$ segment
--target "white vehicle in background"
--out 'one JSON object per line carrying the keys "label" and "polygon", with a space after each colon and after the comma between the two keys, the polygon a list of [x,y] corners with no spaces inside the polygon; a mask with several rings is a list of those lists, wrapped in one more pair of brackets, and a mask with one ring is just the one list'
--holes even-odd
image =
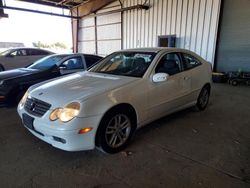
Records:
{"label": "white vehicle in background", "polygon": [[166,115],[195,105],[199,110],[204,110],[208,104],[211,87],[211,65],[199,56],[187,50],[172,48],[151,48],[149,49],[136,49],[120,51],[114,53],[106,57],[98,64],[86,72],[78,73],[32,86],[23,97],[18,107],[18,112],[22,120],[25,127],[35,136],[57,148],[68,151],[88,150],[97,147],[103,151],[109,153],[119,152],[126,147],[136,129],[157,119]]}
{"label": "white vehicle in background", "polygon": [[35,48],[12,48],[14,49],[9,49],[0,53],[0,71],[10,70],[11,69],[22,68],[26,67],[34,62],[39,59],[48,55],[50,55],[54,53],[43,49]]}

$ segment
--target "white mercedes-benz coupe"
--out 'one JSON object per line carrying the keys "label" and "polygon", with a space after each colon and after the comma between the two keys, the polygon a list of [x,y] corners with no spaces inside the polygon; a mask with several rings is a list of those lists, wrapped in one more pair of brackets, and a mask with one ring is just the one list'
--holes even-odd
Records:
{"label": "white mercedes-benz coupe", "polygon": [[68,151],[90,150],[96,147],[107,153],[115,153],[120,151],[126,147],[136,129],[157,119],[166,115],[195,105],[199,110],[204,110],[208,104],[211,87],[211,65],[199,56],[194,53],[187,50],[174,48],[148,48],[146,49],[134,49],[115,52],[105,58],[99,63],[87,71],[66,76],[56,79],[44,82],[30,87],[18,105],[18,112],[22,120],[24,125],[33,135],[57,148]]}

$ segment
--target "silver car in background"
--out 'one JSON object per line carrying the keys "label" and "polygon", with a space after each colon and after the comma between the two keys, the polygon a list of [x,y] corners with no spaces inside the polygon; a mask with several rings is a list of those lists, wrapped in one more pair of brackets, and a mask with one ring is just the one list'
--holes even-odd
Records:
{"label": "silver car in background", "polygon": [[43,49],[35,48],[12,48],[14,49],[9,49],[5,51],[0,53],[0,71],[3,71],[13,69],[26,67],[34,62],[39,59],[48,55],[52,54],[54,53]]}

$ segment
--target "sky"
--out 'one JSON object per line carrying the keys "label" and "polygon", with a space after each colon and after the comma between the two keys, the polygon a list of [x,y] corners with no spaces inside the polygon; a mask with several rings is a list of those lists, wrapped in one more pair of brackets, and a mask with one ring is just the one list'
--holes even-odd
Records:
{"label": "sky", "polygon": [[[71,20],[68,18],[59,17],[57,16],[45,15],[20,11],[9,10],[5,9],[4,12],[9,15],[9,18],[0,18],[0,42],[21,42],[25,44],[26,47],[31,46],[32,42],[42,41],[40,42],[51,44],[57,42],[61,42],[65,44],[68,48],[72,47]],[[21,2],[14,0],[5,0],[7,6],[12,6],[37,10],[56,13],[63,13],[69,16],[69,11],[56,8],[29,3]]]}

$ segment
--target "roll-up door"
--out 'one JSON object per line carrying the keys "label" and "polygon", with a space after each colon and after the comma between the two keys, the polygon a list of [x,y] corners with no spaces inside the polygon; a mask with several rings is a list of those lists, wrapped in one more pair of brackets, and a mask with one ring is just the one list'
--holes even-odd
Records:
{"label": "roll-up door", "polygon": [[224,0],[222,5],[223,9],[221,16],[220,29],[218,41],[217,51],[216,66],[216,70],[221,72],[236,71],[240,70],[243,71],[250,71],[250,35],[249,37],[250,29],[250,0]]}

